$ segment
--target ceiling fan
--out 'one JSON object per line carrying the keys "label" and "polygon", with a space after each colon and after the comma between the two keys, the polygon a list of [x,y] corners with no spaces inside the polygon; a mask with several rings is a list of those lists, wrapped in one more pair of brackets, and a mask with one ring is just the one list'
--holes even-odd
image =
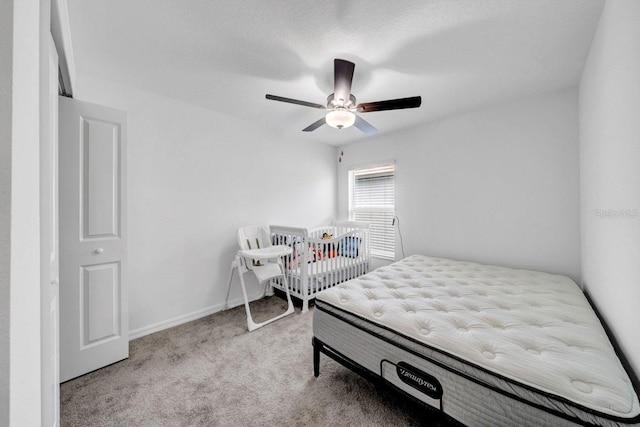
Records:
{"label": "ceiling fan", "polygon": [[356,104],[356,98],[351,92],[351,88],[355,64],[349,61],[341,59],[334,59],[334,93],[328,96],[326,106],[320,104],[267,94],[266,99],[321,109],[328,111],[325,116],[308,126],[302,131],[311,132],[325,124],[338,129],[342,129],[354,126],[366,134],[371,135],[377,132],[376,128],[355,113],[414,108],[421,107],[421,97],[419,96],[375,102]]}

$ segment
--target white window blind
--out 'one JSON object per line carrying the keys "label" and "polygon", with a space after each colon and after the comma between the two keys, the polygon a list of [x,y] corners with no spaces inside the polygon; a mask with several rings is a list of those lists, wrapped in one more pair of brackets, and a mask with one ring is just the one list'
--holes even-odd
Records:
{"label": "white window blind", "polygon": [[394,165],[388,165],[379,167],[366,168],[349,171],[349,216],[352,221],[368,222],[370,226],[370,239],[372,255],[383,258],[394,259],[395,255],[395,230],[392,223],[395,215],[395,198]]}

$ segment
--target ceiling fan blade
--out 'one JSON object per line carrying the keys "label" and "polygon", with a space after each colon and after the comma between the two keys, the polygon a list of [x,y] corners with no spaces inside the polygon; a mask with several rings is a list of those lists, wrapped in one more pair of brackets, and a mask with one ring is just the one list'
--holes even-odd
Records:
{"label": "ceiling fan blade", "polygon": [[361,131],[368,135],[372,135],[376,133],[378,131],[375,127],[365,120],[358,116],[357,115],[355,121],[353,125]]}
{"label": "ceiling fan blade", "polygon": [[398,99],[390,100],[358,104],[356,108],[360,112],[368,112],[390,110],[402,109],[411,108],[415,108],[420,107],[421,103],[421,99],[420,95],[415,97],[404,98]]}
{"label": "ceiling fan blade", "polygon": [[326,123],[325,117],[322,117],[322,118],[318,120],[304,129],[302,130],[305,132],[309,132],[313,131]]}
{"label": "ceiling fan blade", "polygon": [[351,88],[355,66],[352,62],[340,59],[334,59],[334,100],[344,103],[348,103],[351,93]]}
{"label": "ceiling fan blade", "polygon": [[323,105],[309,102],[278,96],[274,95],[266,94],[266,99],[283,102],[295,104],[309,107],[322,109],[326,109],[327,108]]}

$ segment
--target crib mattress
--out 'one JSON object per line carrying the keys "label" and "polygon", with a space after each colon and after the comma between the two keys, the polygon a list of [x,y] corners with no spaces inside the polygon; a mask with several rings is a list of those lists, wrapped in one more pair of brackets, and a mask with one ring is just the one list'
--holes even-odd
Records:
{"label": "crib mattress", "polygon": [[[601,324],[580,288],[570,279],[564,276],[415,255],[317,294],[313,336],[357,364],[381,376],[429,404],[441,407],[444,412],[463,422],[473,424],[479,420],[507,425],[519,417],[519,425],[534,416],[538,421],[551,417],[562,421],[608,425],[640,423],[640,406],[637,395]],[[443,384],[444,396],[436,399],[404,384],[388,372],[397,371],[402,363],[433,376]],[[511,406],[513,414],[506,417],[506,406]]]}

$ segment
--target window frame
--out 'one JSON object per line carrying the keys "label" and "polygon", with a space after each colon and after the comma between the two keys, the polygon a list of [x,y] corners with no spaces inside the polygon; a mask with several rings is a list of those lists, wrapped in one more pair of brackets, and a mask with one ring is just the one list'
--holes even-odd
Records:
{"label": "window frame", "polygon": [[[396,206],[395,187],[397,172],[397,167],[394,161],[350,167],[347,172],[348,188],[348,215],[350,221],[364,222],[368,222],[371,227],[369,234],[371,251],[371,255],[376,258],[391,260],[396,259],[396,234],[393,220],[396,216]],[[377,171],[378,174],[390,173],[392,178],[391,197],[393,203],[389,204],[387,199],[388,195],[384,194],[382,197],[383,202],[377,206],[354,206],[355,202],[355,190],[356,176],[361,175],[375,175]],[[374,222],[356,216],[358,212],[381,216],[380,220]],[[384,247],[381,248],[377,241],[381,240]]]}

